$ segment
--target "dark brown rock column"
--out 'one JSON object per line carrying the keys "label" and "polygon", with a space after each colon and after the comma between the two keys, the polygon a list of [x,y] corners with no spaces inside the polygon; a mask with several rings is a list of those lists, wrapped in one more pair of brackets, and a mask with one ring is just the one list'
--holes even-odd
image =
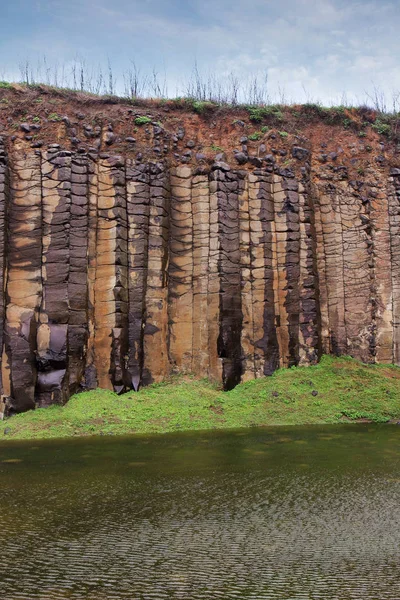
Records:
{"label": "dark brown rock column", "polygon": [[388,197],[389,207],[390,239],[391,251],[392,302],[393,320],[393,362],[400,366],[400,169],[396,168],[392,168],[390,173],[389,184],[389,193]]}
{"label": "dark brown rock column", "polygon": [[125,187],[125,172],[123,160],[119,156],[100,159],[98,174],[98,218],[97,241],[96,276],[94,288],[95,314],[95,325],[94,354],[97,377],[99,386],[121,392],[127,384],[125,366],[127,359],[128,346],[127,342],[128,300],[127,261],[127,221]]}
{"label": "dark brown rock column", "polygon": [[202,377],[210,376],[209,364],[210,360],[208,346],[209,327],[208,318],[208,295],[210,240],[210,198],[208,176],[204,174],[198,174],[193,177],[192,188],[193,232],[193,335],[192,372]]}
{"label": "dark brown rock column", "polygon": [[11,190],[7,232],[8,244],[8,264],[6,288],[7,307],[6,312],[5,343],[10,376],[11,409],[20,412],[35,407],[36,364],[36,345],[37,323],[42,291],[42,210],[41,183],[41,159],[39,154],[26,150],[21,146],[17,146],[10,162]]}
{"label": "dark brown rock column", "polygon": [[115,326],[112,333],[111,376],[114,390],[119,393],[132,386],[126,370],[128,362],[128,302],[129,298],[128,283],[128,229],[127,216],[125,163],[121,157],[115,157],[109,160],[113,166],[112,177],[115,193],[116,240],[115,253],[115,287],[114,291],[115,303]]}
{"label": "dark brown rock column", "polygon": [[146,318],[143,343],[144,353],[143,384],[147,384],[160,381],[169,374],[168,351],[167,341],[168,321],[167,307],[168,301],[168,283],[167,279],[168,257],[169,223],[169,210],[170,188],[168,173],[164,163],[150,164],[150,200],[149,223],[148,260],[148,270],[146,294]]}
{"label": "dark brown rock column", "polygon": [[169,336],[169,359],[172,369],[180,373],[191,372],[192,368],[193,344],[193,219],[191,195],[192,173],[190,167],[182,166],[171,170],[170,228],[168,278],[168,314]]}
{"label": "dark brown rock column", "polygon": [[260,230],[258,223],[260,223],[262,235],[260,249],[257,248],[259,242],[254,241],[251,248],[252,264],[253,293],[258,292],[254,299],[254,313],[256,317],[256,302],[258,302],[257,316],[255,320],[255,326],[260,330],[255,339],[256,365],[259,364],[256,373],[258,377],[272,374],[279,366],[280,357],[277,330],[278,313],[275,312],[276,308],[274,294],[274,282],[276,275],[273,269],[273,253],[274,247],[272,234],[275,224],[274,200],[273,191],[273,176],[269,171],[258,170],[253,174],[258,180],[258,188],[255,196],[252,200],[253,208],[250,213],[251,219],[251,229]]}
{"label": "dark brown rock column", "polygon": [[[287,285],[286,292],[285,306],[288,324],[288,366],[293,366],[299,364],[299,336],[300,314],[300,234],[299,211],[299,185],[294,175],[294,172],[289,169],[284,169],[283,187],[285,194],[285,199],[283,203],[282,209],[286,217],[286,225],[287,229],[286,238],[286,252],[285,265]],[[277,232],[277,236],[282,235],[282,241],[285,236]]]}
{"label": "dark brown rock column", "polygon": [[86,155],[73,155],[71,169],[71,210],[69,235],[70,239],[70,267],[68,283],[69,314],[68,333],[68,364],[69,394],[75,393],[81,385],[84,375],[86,363],[86,352],[88,340],[88,208],[88,159]]}
{"label": "dark brown rock column", "polygon": [[211,172],[209,184],[210,196],[209,217],[210,229],[209,252],[208,281],[207,311],[208,329],[208,339],[209,369],[210,377],[218,382],[222,381],[222,360],[218,353],[218,340],[220,329],[220,281],[219,272],[220,250],[220,231],[218,205],[218,187],[219,183],[214,174]]}
{"label": "dark brown rock column", "polygon": [[242,322],[241,297],[240,242],[239,213],[239,176],[224,163],[216,163],[213,176],[217,184],[219,236],[220,251],[219,264],[220,288],[220,328],[218,340],[218,355],[222,360],[223,370],[222,377],[224,389],[229,390],[240,382],[243,369],[242,362],[241,336]]}
{"label": "dark brown rock column", "polygon": [[38,406],[47,406],[51,404],[64,402],[69,396],[68,383],[65,379],[67,363],[67,335],[69,315],[68,287],[69,269],[69,242],[71,195],[71,154],[54,150],[43,154],[42,172],[42,299],[39,315],[39,325],[37,335],[37,366],[38,374],[36,392],[36,399]]}
{"label": "dark brown rock column", "polygon": [[299,365],[314,364],[320,355],[320,341],[319,337],[320,327],[320,318],[318,302],[318,276],[316,266],[316,240],[314,215],[308,165],[304,170],[303,178],[299,184],[299,218],[300,234],[299,263],[300,270],[299,281],[300,306],[299,321]]}
{"label": "dark brown rock column", "polygon": [[149,219],[150,188],[149,183],[149,165],[145,164],[136,165],[133,160],[127,160],[126,171],[127,204],[128,224],[128,264],[129,304],[129,329],[128,333],[129,349],[128,369],[130,386],[137,391],[142,381],[143,361],[144,363],[143,344],[146,306],[145,302],[147,282],[148,255]]}
{"label": "dark brown rock column", "polygon": [[9,180],[8,161],[2,138],[0,136],[0,351],[2,355],[2,367],[0,371],[0,393],[10,397],[10,385],[9,368],[7,359],[7,355],[4,351],[4,330],[5,308],[4,279],[7,261],[6,246],[6,220],[7,208],[9,201]]}
{"label": "dark brown rock column", "polygon": [[[373,265],[372,272],[373,278],[372,282],[373,314],[375,325],[375,332],[374,347],[376,361],[380,363],[393,363],[393,303],[392,256],[390,222],[390,207],[388,199],[388,192],[386,185],[382,185],[383,173],[379,176],[369,190],[370,206],[370,213],[373,255],[372,256]],[[355,306],[349,306],[349,311],[353,317],[356,310]]]}

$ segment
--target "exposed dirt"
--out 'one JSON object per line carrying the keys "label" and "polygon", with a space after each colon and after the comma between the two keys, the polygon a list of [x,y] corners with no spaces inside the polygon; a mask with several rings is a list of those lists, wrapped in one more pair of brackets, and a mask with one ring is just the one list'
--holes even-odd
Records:
{"label": "exposed dirt", "polygon": [[[299,166],[289,150],[295,145],[314,150],[313,161],[331,162],[333,168],[345,163],[349,176],[359,177],[372,165],[384,168],[387,161],[393,166],[398,155],[396,143],[381,136],[371,127],[378,115],[372,111],[357,109],[344,110],[335,117],[337,124],[330,124],[308,106],[281,107],[269,115],[263,115],[259,122],[251,121],[249,111],[244,107],[218,107],[206,105],[201,114],[195,113],[197,107],[185,100],[145,100],[132,102],[118,98],[108,98],[38,86],[34,88],[18,85],[0,89],[0,134],[5,136],[9,146],[41,148],[57,142],[65,149],[119,153],[137,158],[157,161],[164,157],[171,163],[195,163],[205,166],[212,163],[218,154],[223,154],[223,160],[235,164],[234,151],[245,151],[252,160],[272,152],[277,163],[295,169]],[[134,121],[139,117],[149,117],[149,123],[139,124]]]}

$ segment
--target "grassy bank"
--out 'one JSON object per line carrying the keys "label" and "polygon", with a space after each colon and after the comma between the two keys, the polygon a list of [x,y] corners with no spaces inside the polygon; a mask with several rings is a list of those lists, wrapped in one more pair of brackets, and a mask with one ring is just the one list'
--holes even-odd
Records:
{"label": "grassy bank", "polygon": [[32,439],[107,434],[151,433],[181,430],[215,429],[273,425],[289,425],[333,423],[366,420],[381,422],[400,419],[400,367],[384,365],[366,365],[349,358],[334,358],[325,356],[317,366],[278,370],[273,376],[243,383],[230,392],[223,392],[206,380],[198,380],[187,377],[174,378],[161,384],[156,384],[143,389],[139,393],[130,392],[120,396],[106,390],[96,390],[75,395],[65,407],[56,406],[14,416],[3,422],[0,428],[1,439]]}

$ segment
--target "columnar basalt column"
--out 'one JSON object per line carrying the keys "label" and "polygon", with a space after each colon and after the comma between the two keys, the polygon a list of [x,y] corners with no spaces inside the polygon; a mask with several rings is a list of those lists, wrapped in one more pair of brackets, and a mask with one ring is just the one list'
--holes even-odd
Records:
{"label": "columnar basalt column", "polygon": [[210,251],[210,198],[208,176],[204,174],[198,174],[193,177],[192,184],[193,237],[193,345],[191,371],[203,377],[210,377],[210,354],[208,346],[209,331],[208,312],[209,259]]}
{"label": "columnar basalt column", "polygon": [[240,246],[239,215],[239,176],[224,163],[216,163],[213,175],[214,179],[217,183],[218,217],[220,252],[218,265],[220,280],[220,329],[218,339],[218,354],[222,361],[223,372],[222,377],[224,389],[231,389],[240,382],[243,369],[242,362],[241,336],[242,320],[241,297]]}
{"label": "columnar basalt column", "polygon": [[72,394],[78,390],[84,377],[89,330],[88,323],[88,261],[89,209],[88,196],[89,192],[88,183],[88,157],[84,155],[76,155],[72,157],[71,170],[71,204],[69,238],[70,242],[69,251],[69,268],[68,291],[69,308],[68,335],[68,375],[69,393]]}
{"label": "columnar basalt column", "polygon": [[169,360],[173,370],[184,373],[192,371],[193,343],[193,217],[191,191],[192,185],[192,173],[190,167],[182,166],[172,170],[171,175],[171,183],[169,247],[168,284],[168,313],[169,335]]}
{"label": "columnar basalt column", "polygon": [[209,187],[210,193],[210,211],[209,215],[210,227],[209,254],[208,279],[207,315],[208,327],[208,337],[209,369],[210,377],[217,381],[222,381],[222,360],[219,355],[218,350],[218,340],[220,329],[220,281],[219,272],[220,250],[220,230],[218,204],[218,181],[213,171],[210,175]]}
{"label": "columnar basalt column", "polygon": [[0,137],[0,288],[1,292],[0,303],[0,352],[2,355],[2,367],[0,370],[0,395],[10,396],[10,386],[9,367],[6,353],[4,351],[5,303],[4,282],[6,267],[6,260],[7,246],[6,231],[7,209],[9,202],[9,195],[10,189],[8,161],[2,137]]}
{"label": "columnar basalt column", "polygon": [[283,181],[280,175],[275,174],[273,177],[273,195],[274,219],[272,222],[272,266],[274,277],[273,285],[276,323],[277,338],[279,347],[279,363],[281,367],[288,366],[290,362],[289,333],[289,322],[287,310],[287,296],[288,286],[286,258],[288,238],[288,228],[286,210],[286,192],[283,185]]}
{"label": "columnar basalt column", "polygon": [[128,367],[130,386],[137,391],[142,381],[144,357],[143,339],[146,316],[146,298],[148,263],[149,222],[150,190],[149,177],[150,179],[149,165],[145,164],[136,165],[134,161],[128,160],[126,166],[127,205],[128,227],[128,276],[129,298],[129,327],[128,334],[129,350]]}
{"label": "columnar basalt column", "polygon": [[[373,267],[372,273],[373,277],[370,293],[370,297],[373,304],[373,313],[375,328],[373,344],[373,350],[377,363],[393,363],[393,308],[392,297],[393,291],[392,284],[392,256],[388,191],[386,185],[377,180],[369,189],[370,207],[370,215],[372,231]],[[354,307],[349,307],[349,312],[354,315]]]}
{"label": "columnar basalt column", "polygon": [[391,250],[390,254],[391,262],[392,307],[393,313],[393,362],[400,366],[400,169],[392,168],[390,174],[388,195],[389,209],[390,236]]}
{"label": "columnar basalt column", "polygon": [[12,158],[10,174],[11,178],[7,230],[8,248],[7,265],[5,345],[10,378],[10,407],[12,411],[23,411],[35,407],[37,330],[38,318],[42,292],[42,228],[41,161],[40,154],[17,147]]}
{"label": "columnar basalt column", "polygon": [[320,318],[318,302],[318,282],[316,262],[316,236],[314,210],[312,203],[312,197],[309,167],[307,166],[301,182],[299,184],[299,215],[300,237],[299,259],[300,273],[299,285],[300,301],[299,328],[299,365],[313,364],[318,360],[320,345]]}
{"label": "columnar basalt column", "polygon": [[94,361],[99,386],[106,389],[113,389],[111,374],[112,368],[111,364],[113,349],[113,332],[117,325],[115,289],[117,285],[116,263],[117,251],[117,240],[118,210],[113,177],[113,169],[108,159],[99,159],[98,172],[97,232],[96,255],[96,273],[94,287]]}
{"label": "columnar basalt column", "polygon": [[[324,281],[325,286],[321,285],[321,301],[322,335],[325,336],[324,348],[335,355],[347,353],[347,344],[345,314],[344,275],[343,243],[340,204],[340,200],[335,187],[332,183],[326,183],[318,190],[314,205],[321,227],[321,236],[320,241],[322,245],[318,245],[317,253],[323,252],[325,257]],[[326,287],[326,295],[323,288]]]}
{"label": "columnar basalt column", "polygon": [[251,239],[249,206],[250,202],[250,195],[254,188],[257,189],[249,180],[252,176],[246,177],[247,173],[244,171],[241,178],[238,198],[239,216],[239,225],[240,229],[239,236],[240,265],[241,277],[241,298],[242,320],[241,336],[242,360],[242,381],[246,381],[255,377],[255,359],[254,332],[253,304],[251,258],[250,249]]}
{"label": "columnar basalt column", "polygon": [[169,374],[167,331],[168,331],[168,288],[167,273],[169,256],[168,251],[169,232],[170,194],[170,186],[167,168],[163,163],[150,164],[150,196],[149,219],[148,254],[146,300],[146,318],[144,330],[143,348],[144,354],[143,377],[143,384],[160,381]]}
{"label": "columnar basalt column", "polygon": [[69,247],[71,195],[71,153],[60,152],[55,148],[44,154],[41,167],[42,183],[42,236],[41,259],[42,292],[37,335],[37,371],[36,400],[39,406],[46,406],[51,404],[64,402],[69,396],[68,382],[65,377],[67,366],[67,335],[69,316],[68,281],[69,277]]}
{"label": "columnar basalt column", "polygon": [[369,361],[374,359],[371,353],[371,327],[372,319],[370,297],[371,299],[371,279],[370,258],[368,254],[368,240],[370,229],[370,221],[361,199],[361,182],[352,182],[356,189],[345,182],[337,183],[337,197],[340,207],[342,234],[341,238],[343,261],[343,287],[344,297],[347,352],[358,359]]}
{"label": "columnar basalt column", "polygon": [[113,214],[116,223],[115,236],[115,286],[114,290],[115,312],[115,325],[112,331],[112,346],[110,375],[114,391],[119,393],[132,386],[126,369],[128,365],[128,306],[129,298],[128,275],[128,225],[127,220],[126,183],[125,164],[123,159],[118,156],[109,159],[112,166],[111,176],[113,184],[115,201]]}

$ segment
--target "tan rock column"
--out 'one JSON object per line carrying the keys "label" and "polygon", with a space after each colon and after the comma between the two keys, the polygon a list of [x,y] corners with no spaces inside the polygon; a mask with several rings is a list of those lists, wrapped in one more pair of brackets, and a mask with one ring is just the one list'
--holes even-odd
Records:
{"label": "tan rock column", "polygon": [[10,391],[12,398],[12,408],[18,411],[23,411],[35,407],[36,363],[35,357],[37,325],[42,289],[42,243],[41,168],[41,156],[22,147],[16,148],[10,161],[11,193],[8,217],[8,267],[6,287],[7,300],[6,313],[6,349],[8,362],[10,369]]}
{"label": "tan rock column", "polygon": [[88,389],[95,389],[98,384],[95,357],[95,291],[96,277],[97,255],[98,217],[99,179],[99,164],[97,154],[90,154],[88,158],[88,192],[89,196],[88,215],[88,240],[87,259],[88,265],[87,269],[88,301],[88,334],[86,358],[86,364],[84,377],[85,385]]}
{"label": "tan rock column", "polygon": [[180,373],[190,372],[192,368],[193,344],[193,220],[191,195],[192,181],[192,173],[190,168],[186,166],[180,166],[171,171],[170,231],[169,252],[168,285],[169,358],[172,369]]}
{"label": "tan rock column", "polygon": [[314,219],[315,233],[315,244],[316,268],[318,283],[318,290],[317,299],[320,322],[320,344],[322,354],[331,354],[331,343],[328,302],[327,277],[327,271],[324,230],[322,223],[322,213],[326,211],[326,207],[321,201],[317,186],[311,183],[310,202]]}
{"label": "tan rock column", "polygon": [[[391,238],[388,193],[386,186],[382,186],[379,179],[374,186],[370,188],[370,211],[373,257],[373,293],[376,297],[373,301],[373,307],[376,329],[375,339],[376,351],[376,361],[380,363],[393,363],[393,295]],[[354,307],[349,307],[350,312],[354,318]]]}
{"label": "tan rock column", "polygon": [[161,381],[170,373],[168,358],[167,338],[168,324],[167,302],[168,291],[167,272],[168,266],[169,214],[170,188],[168,176],[165,166],[161,163],[150,164],[150,200],[148,254],[148,269],[146,295],[146,319],[144,331],[143,350],[144,354],[143,383],[146,384]]}
{"label": "tan rock column", "polygon": [[133,389],[137,390],[141,384],[144,358],[143,351],[143,343],[146,307],[145,300],[146,295],[148,264],[149,218],[150,189],[149,182],[149,165],[145,164],[136,165],[134,161],[128,158],[126,168],[128,228],[129,310],[129,354],[128,367],[130,384]]}
{"label": "tan rock column", "polygon": [[274,275],[274,291],[277,338],[279,347],[279,366],[282,367],[288,366],[290,361],[289,344],[289,323],[288,314],[286,309],[287,295],[287,285],[286,250],[288,238],[288,231],[286,215],[284,208],[286,196],[281,176],[275,174],[273,177],[273,198],[275,218],[272,224],[272,267]]}
{"label": "tan rock column", "polygon": [[112,167],[108,159],[99,159],[98,166],[98,197],[96,261],[96,277],[94,285],[94,363],[99,387],[106,389],[113,389],[111,378],[111,358],[113,350],[112,344],[113,340],[113,330],[117,325],[116,302],[114,290],[117,284],[116,263],[117,245],[117,228],[118,224],[116,194],[113,179]]}
{"label": "tan rock column", "polygon": [[210,198],[208,176],[203,174],[194,175],[192,182],[193,241],[193,343],[191,371],[202,377],[210,376],[209,367],[208,339],[209,335],[208,324],[208,300],[210,237]]}

